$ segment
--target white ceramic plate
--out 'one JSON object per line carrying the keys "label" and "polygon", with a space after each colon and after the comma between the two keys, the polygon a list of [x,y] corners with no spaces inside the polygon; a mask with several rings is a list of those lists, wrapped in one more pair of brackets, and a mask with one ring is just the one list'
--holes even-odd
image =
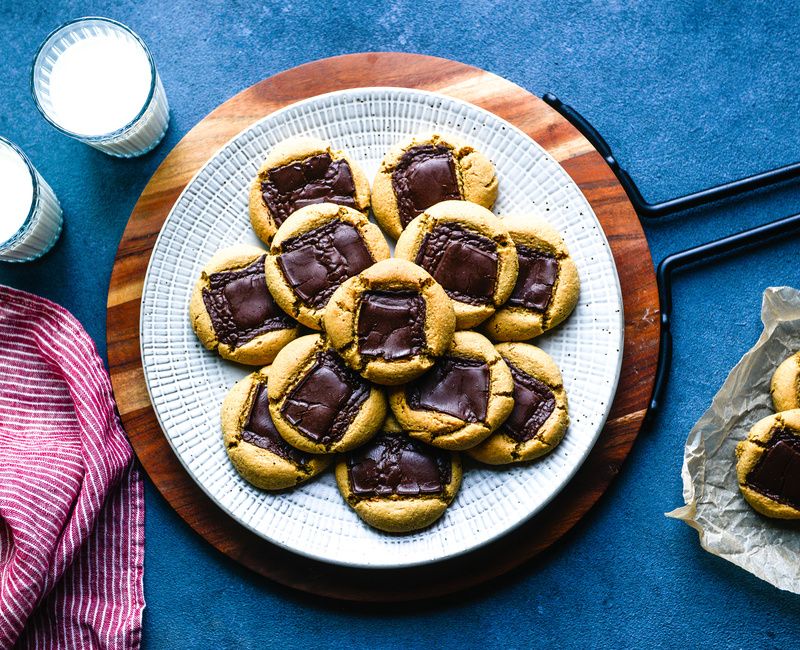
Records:
{"label": "white ceramic plate", "polygon": [[[363,88],[312,97],[269,115],[231,140],[201,169],[176,202],[155,244],[145,281],[140,322],[143,366],[150,396],[165,435],[188,472],[214,501],[238,522],[277,545],[323,561],[361,567],[399,567],[431,562],[468,552],[508,532],[538,512],[567,483],[590,451],[605,421],[617,384],[622,353],[623,322],[621,292],[609,245],[588,202],[562,167],[531,139],[511,124],[471,104],[438,94],[394,88]],[[227,390],[251,369],[225,361],[204,349],[193,334],[187,314],[191,289],[204,264],[218,249],[238,243],[260,244],[250,228],[247,207],[249,185],[268,148],[293,135],[314,135],[331,141],[335,147],[347,150],[372,178],[383,155],[394,143],[412,134],[433,130],[458,134],[489,156],[496,166],[501,185],[495,212],[502,215],[540,213],[562,232],[579,269],[581,284],[580,304],[566,323],[537,342],[561,366],[572,420],[564,441],[552,454],[533,464],[497,470],[467,464],[461,492],[441,520],[424,531],[402,536],[384,534],[363,524],[341,498],[331,472],[288,493],[272,494],[258,490],[239,477],[226,456],[220,432],[219,407]]]}

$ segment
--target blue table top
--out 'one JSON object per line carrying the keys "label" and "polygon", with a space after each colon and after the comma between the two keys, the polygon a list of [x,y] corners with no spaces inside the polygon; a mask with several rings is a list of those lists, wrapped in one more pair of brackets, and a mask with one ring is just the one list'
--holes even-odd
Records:
{"label": "blue table top", "polygon": [[[0,133],[21,145],[59,196],[65,212],[65,230],[54,250],[39,262],[23,265],[0,264],[0,282],[51,298],[75,313],[105,355],[105,299],[116,247],[138,195],[164,156],[197,121],[232,95],[267,76],[314,59],[363,50],[403,50],[453,58],[497,73],[540,95],[550,90],[583,112],[605,136],[649,200],[660,200],[800,159],[800,65],[796,50],[800,16],[791,3],[701,3],[685,0],[637,9],[620,2],[430,2],[424,11],[412,0],[396,0],[390,4],[297,2],[175,1],[24,3],[0,0],[0,107]],[[641,435],[616,481],[590,514],[551,550],[510,575],[476,590],[423,605],[350,605],[302,595],[258,577],[218,553],[184,524],[147,482],[145,648],[417,646],[656,646],[788,647],[800,637],[800,598],[778,590],[701,549],[695,531],[662,515],[682,502],[680,471],[685,438],[732,367],[760,335],[760,296],[767,285],[800,285],[800,240],[789,236],[778,243],[677,275],[675,293],[675,357],[664,407],[651,431]],[[37,114],[28,91],[29,64],[38,44],[51,29],[70,18],[94,14],[110,16],[131,25],[151,46],[172,106],[172,124],[164,142],[152,153],[136,160],[116,160],[60,135]],[[646,228],[654,258],[800,210],[797,182],[680,216]]]}

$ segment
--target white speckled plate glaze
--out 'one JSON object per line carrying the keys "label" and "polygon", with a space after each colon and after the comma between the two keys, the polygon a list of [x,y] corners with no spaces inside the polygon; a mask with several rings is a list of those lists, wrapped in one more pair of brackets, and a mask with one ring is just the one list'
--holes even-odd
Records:
{"label": "white speckled plate glaze", "polygon": [[[176,202],[155,244],[145,281],[140,320],[141,350],[146,381],[159,422],[177,456],[201,488],[233,518],[270,542],[315,559],[349,566],[390,568],[428,563],[465,553],[498,538],[540,511],[568,482],[592,448],[605,421],[617,386],[622,353],[623,325],[621,289],[609,245],[589,203],[562,167],[528,136],[504,120],[469,103],[438,94],[395,88],[362,88],[306,99],[269,115],[232,139],[201,169]],[[272,146],[293,135],[315,135],[350,153],[372,179],[385,152],[405,136],[433,130],[457,134],[485,153],[495,164],[501,185],[494,212],[501,215],[540,213],[562,232],[581,275],[581,297],[577,309],[563,325],[537,341],[560,365],[569,401],[571,423],[564,441],[552,454],[532,464],[494,470],[467,463],[462,488],[446,514],[429,529],[403,536],[384,534],[364,524],[341,498],[331,472],[288,492],[273,494],[255,489],[238,475],[225,454],[220,431],[219,408],[227,389],[253,369],[227,362],[202,347],[189,325],[188,310],[191,289],[204,264],[218,249],[238,243],[260,244],[249,225],[247,191],[261,161]]]}

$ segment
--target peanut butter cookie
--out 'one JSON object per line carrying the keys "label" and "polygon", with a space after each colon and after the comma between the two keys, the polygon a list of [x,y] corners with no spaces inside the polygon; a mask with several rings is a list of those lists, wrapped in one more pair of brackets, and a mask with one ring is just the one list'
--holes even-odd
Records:
{"label": "peanut butter cookie", "polygon": [[271,366],[268,392],[272,419],[280,435],[293,447],[309,453],[323,454],[347,451],[369,440],[378,430],[386,416],[386,397],[380,388],[369,383],[346,365],[322,336],[314,334],[300,337],[282,349]]}
{"label": "peanut butter cookie", "polygon": [[750,431],[747,438],[737,445],[737,477],[742,495],[757,512],[769,517],[783,519],[800,519],[800,409],[793,409],[769,416],[756,423]]}
{"label": "peanut butter cookie", "polygon": [[578,301],[580,285],[577,269],[562,238],[556,230],[542,219],[532,216],[503,218],[515,245],[519,263],[519,270],[514,288],[505,304],[483,324],[482,329],[494,341],[518,341],[527,340],[537,336],[561,323],[574,309]]}
{"label": "peanut butter cookie", "polygon": [[221,423],[226,452],[235,468],[244,478],[257,487],[268,490],[277,490],[291,487],[308,480],[323,471],[330,463],[329,457],[308,454],[297,450],[284,441],[275,427],[269,412],[268,390],[269,368],[265,367],[249,375],[235,384],[226,396],[221,408]]}
{"label": "peanut butter cookie", "polygon": [[280,308],[268,290],[265,278],[265,251],[253,246],[239,245],[217,252],[205,266],[193,290],[189,310],[192,327],[205,348],[216,351],[224,358],[248,365],[264,365],[270,363],[285,344],[297,337],[299,330],[297,323]]}
{"label": "peanut butter cookie", "polygon": [[481,335],[470,330],[455,333],[448,349],[427,373],[408,384],[391,389],[389,398],[391,409],[401,426],[413,437],[443,449],[462,450],[476,446],[500,426],[513,409],[513,380],[510,370],[490,341]]}
{"label": "peanut butter cookie", "polygon": [[452,338],[455,325],[455,317],[451,301],[441,287],[425,270],[406,260],[388,259],[377,263],[342,284],[333,295],[325,311],[324,327],[331,344],[344,359],[349,366],[371,381],[386,385],[404,384],[424,373],[447,348]]}
{"label": "peanut butter cookie", "polygon": [[266,279],[271,292],[280,306],[304,325],[317,330],[321,329],[326,305],[336,289],[346,280],[356,275],[377,261],[390,258],[389,247],[380,230],[358,211],[330,203],[323,203],[302,208],[290,216],[281,226],[273,239],[265,266]]}
{"label": "peanut butter cookie", "polygon": [[771,394],[775,410],[779,412],[792,409],[800,408],[800,353],[796,353],[782,362],[778,367],[773,375],[771,383]]}
{"label": "peanut butter cookie", "polygon": [[484,207],[464,201],[444,201],[433,206],[414,219],[403,232],[397,242],[395,256],[414,262],[430,273],[452,299],[456,317],[457,329],[467,329],[477,325],[492,315],[510,296],[517,278],[518,264],[515,247],[503,221]]}
{"label": "peanut butter cookie", "polygon": [[495,465],[527,461],[543,456],[553,450],[562,440],[569,423],[567,400],[559,368],[550,356],[537,347],[523,343],[506,343],[495,346],[511,371],[514,385],[513,391],[514,405],[512,412],[502,425],[487,439],[466,453],[484,463]]}
{"label": "peanut butter cookie", "polygon": [[484,155],[453,137],[434,134],[415,136],[393,147],[385,156],[373,184],[373,210],[376,219],[386,233],[396,239],[407,225],[417,216],[436,203],[448,200],[463,200],[475,203],[490,209],[497,198],[498,180],[493,165]]}
{"label": "peanut butter cookie", "polygon": [[461,465],[458,454],[429,447],[408,437],[393,417],[389,416],[378,435],[363,446],[349,453],[337,463],[335,470],[336,478],[341,494],[362,520],[374,527],[388,532],[401,533],[425,528],[441,517],[455,497],[461,482]]}
{"label": "peanut butter cookie", "polygon": [[253,228],[260,239],[269,244],[276,231],[293,212],[305,206],[322,203],[335,203],[366,213],[370,203],[370,191],[366,176],[350,157],[341,151],[332,150],[331,144],[317,138],[295,137],[280,143],[271,149],[252,183],[249,199],[250,217]]}

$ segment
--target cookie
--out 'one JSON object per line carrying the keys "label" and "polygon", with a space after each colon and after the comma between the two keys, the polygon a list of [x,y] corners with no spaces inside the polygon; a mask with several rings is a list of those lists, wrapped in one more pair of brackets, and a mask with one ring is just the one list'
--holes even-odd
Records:
{"label": "cookie", "polygon": [[339,490],[346,501],[367,524],[387,532],[402,533],[425,528],[441,517],[457,493],[462,477],[461,465],[458,454],[433,448],[407,437],[393,417],[389,416],[383,426],[380,433],[365,445],[351,452],[337,462],[335,473]]}
{"label": "cookie", "polygon": [[385,156],[373,183],[372,207],[376,219],[386,233],[396,239],[407,225],[417,216],[433,205],[446,200],[463,200],[475,203],[490,209],[497,198],[498,180],[493,165],[483,154],[453,137],[436,134],[415,136],[393,147]]}
{"label": "cookie", "polygon": [[315,138],[297,137],[282,142],[271,149],[253,181],[249,197],[250,220],[253,228],[261,240],[269,244],[276,231],[294,211],[309,205],[323,203],[332,203],[345,206],[363,212],[368,210],[370,202],[369,182],[363,172],[353,160],[341,151],[333,150],[330,143]]}
{"label": "cookie", "polygon": [[490,341],[476,332],[462,331],[455,333],[448,349],[429,371],[414,381],[391,390],[389,397],[391,410],[403,428],[413,437],[443,449],[462,450],[476,446],[497,429],[511,412],[513,407],[513,380],[510,370]]}
{"label": "cookie", "polygon": [[271,367],[268,388],[271,416],[280,435],[295,448],[310,453],[324,454],[347,451],[369,440],[379,430],[387,412],[385,395],[379,387],[372,385],[348,367],[320,335],[313,334],[298,338],[282,349]]}
{"label": "cookie", "polygon": [[497,430],[484,441],[466,453],[484,463],[495,465],[529,461],[540,457],[552,451],[562,440],[569,423],[567,400],[559,368],[550,356],[538,347],[524,343],[504,343],[495,347],[511,371],[514,385],[513,389],[514,407],[509,416]]}
{"label": "cookie", "polygon": [[771,394],[775,410],[779,412],[792,409],[800,408],[800,353],[796,353],[782,362],[774,372],[771,383]]}
{"label": "cookie", "polygon": [[315,476],[324,470],[330,463],[329,457],[304,453],[290,446],[279,434],[273,423],[269,410],[268,388],[269,368],[265,367],[237,382],[226,395],[221,408],[221,425],[226,452],[237,471],[248,481],[257,487],[268,490],[277,490],[292,487]]}
{"label": "cookie", "polygon": [[299,330],[297,323],[281,309],[270,294],[265,279],[265,251],[253,246],[240,245],[218,251],[204,267],[192,293],[189,310],[192,327],[205,348],[216,351],[224,358],[248,365],[267,365],[285,344],[297,337]]}
{"label": "cookie", "polygon": [[464,201],[444,201],[430,208],[414,219],[402,233],[397,243],[395,253],[396,257],[414,262],[428,271],[452,299],[456,317],[457,329],[467,329],[477,325],[492,315],[510,296],[517,278],[518,264],[514,245],[503,221],[484,207]]}
{"label": "cookie", "polygon": [[483,324],[482,330],[495,341],[516,341],[527,340],[537,336],[561,323],[574,309],[578,301],[580,284],[576,266],[558,232],[544,220],[534,216],[508,217],[503,220],[516,246],[519,270],[514,288],[505,304]]}
{"label": "cookie", "polygon": [[783,519],[800,519],[800,409],[792,409],[763,418],[753,426],[746,439],[739,442],[736,449],[737,461],[737,477],[740,489],[747,502],[758,512],[769,517]]}
{"label": "cookie", "polygon": [[385,385],[395,385],[405,383],[424,373],[447,348],[452,338],[455,326],[455,318],[452,303],[442,288],[425,270],[405,260],[390,259],[379,262],[342,284],[333,295],[325,311],[324,328],[331,344],[343,358],[349,366],[371,381]]}
{"label": "cookie", "polygon": [[390,250],[379,228],[373,224],[361,213],[350,208],[329,203],[304,207],[291,215],[281,226],[273,239],[265,266],[266,279],[271,292],[278,304],[301,323],[313,329],[321,329],[325,307],[336,289],[346,280],[356,275],[377,261],[389,258]]}

